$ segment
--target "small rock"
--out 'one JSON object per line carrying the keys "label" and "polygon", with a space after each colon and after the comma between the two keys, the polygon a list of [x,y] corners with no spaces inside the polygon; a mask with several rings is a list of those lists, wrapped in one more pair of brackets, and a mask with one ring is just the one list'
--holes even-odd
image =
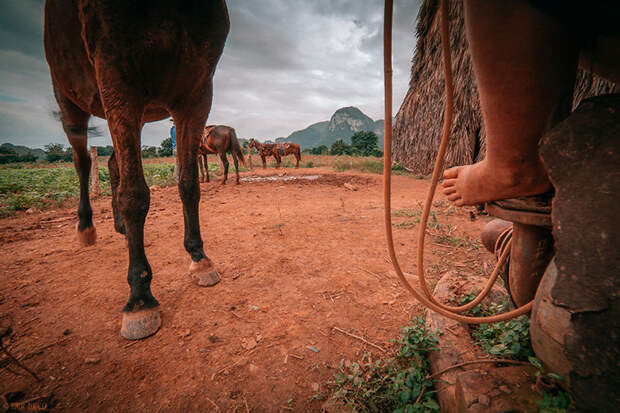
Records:
{"label": "small rock", "polygon": [[490,404],[490,400],[488,396],[484,395],[480,395],[479,397],[478,395],[478,403],[486,407],[488,407]]}
{"label": "small rock", "polygon": [[150,187],[150,190],[153,191],[157,191],[161,189],[162,188],[158,185],[154,185]]}
{"label": "small rock", "polygon": [[317,348],[313,346],[306,346],[307,349],[313,352],[318,353],[320,350]]}
{"label": "small rock", "polygon": [[35,209],[31,208],[28,209],[24,212],[27,214],[33,214],[37,211]]}
{"label": "small rock", "polygon": [[311,387],[314,392],[318,392],[320,387],[321,386],[317,383],[312,383]]}
{"label": "small rock", "polygon": [[343,184],[344,187],[352,191],[356,191],[359,189],[356,186],[348,182],[347,182]]}
{"label": "small rock", "polygon": [[242,347],[247,350],[250,350],[256,347],[257,345],[257,343],[255,339],[254,338],[250,338],[248,339],[243,339],[242,342]]}
{"label": "small rock", "polygon": [[190,329],[186,329],[182,331],[181,330],[180,335],[182,337],[187,337],[191,335],[191,331]]}
{"label": "small rock", "polygon": [[258,311],[259,309],[259,307],[255,305],[251,305],[250,308],[251,310]]}
{"label": "small rock", "polygon": [[507,394],[513,393],[512,392],[509,387],[505,385],[501,385],[499,388],[501,391]]}
{"label": "small rock", "polygon": [[96,364],[100,362],[101,360],[102,359],[98,356],[89,356],[84,359],[84,362],[87,364]]}
{"label": "small rock", "polygon": [[65,335],[66,336],[71,334],[73,332],[69,329],[67,329],[63,331],[63,335]]}

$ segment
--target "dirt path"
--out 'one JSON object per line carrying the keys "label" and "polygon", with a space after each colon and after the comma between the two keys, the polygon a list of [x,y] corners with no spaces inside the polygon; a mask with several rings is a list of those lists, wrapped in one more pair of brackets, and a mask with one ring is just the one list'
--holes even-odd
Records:
{"label": "dirt path", "polygon": [[[176,187],[154,190],[146,226],[146,252],[154,272],[153,292],[162,305],[163,327],[155,336],[139,342],[127,342],[119,336],[120,311],[128,295],[126,276],[128,258],[123,237],[114,231],[109,197],[93,202],[98,245],[80,249],[74,240],[75,211],[66,209],[0,220],[0,313],[9,313],[15,331],[7,345],[14,354],[25,361],[44,378],[42,384],[0,368],[0,392],[24,389],[30,397],[54,391],[59,402],[56,411],[236,411],[241,412],[320,411],[321,402],[310,398],[325,385],[342,359],[358,360],[366,350],[378,358],[382,352],[332,329],[336,325],[389,350],[389,341],[413,315],[421,314],[421,308],[409,298],[390,272],[383,232],[381,176],[337,173],[329,169],[286,170],[287,176],[302,174],[321,175],[316,180],[256,181],[237,185],[202,184],[201,227],[206,251],[219,269],[223,281],[212,289],[194,286],[187,275],[189,258],[183,247],[183,217]],[[465,275],[477,271],[479,259],[489,257],[475,242],[485,220],[471,221],[469,211],[450,208],[447,202],[438,202],[436,217],[445,237],[429,243],[426,266],[434,279],[449,267]],[[412,217],[395,216],[395,237],[404,270],[415,273],[415,210],[424,197],[429,182],[398,176],[394,180],[393,209],[406,209]],[[357,192],[343,187],[345,181],[355,185]],[[275,174],[273,169],[257,173]]]}

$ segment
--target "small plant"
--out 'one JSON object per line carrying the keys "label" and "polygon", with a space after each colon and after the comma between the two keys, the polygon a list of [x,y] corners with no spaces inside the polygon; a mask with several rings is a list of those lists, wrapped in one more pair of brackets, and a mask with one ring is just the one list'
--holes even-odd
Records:
{"label": "small plant", "polygon": [[401,337],[395,342],[398,346],[395,357],[389,359],[385,361],[379,360],[372,362],[368,353],[364,355],[360,363],[352,363],[347,368],[343,360],[338,368],[334,382],[330,383],[334,398],[342,402],[349,408],[359,412],[381,412],[388,411],[400,413],[409,412],[439,412],[439,406],[435,399],[428,360],[428,354],[433,351],[437,351],[437,333],[426,329],[424,319],[415,317],[410,324],[401,330]]}
{"label": "small plant", "polygon": [[305,168],[314,168],[315,166],[313,161],[310,161],[305,164]]}
{"label": "small plant", "polygon": [[[514,319],[490,324],[481,324],[472,330],[471,334],[477,344],[484,348],[488,353],[493,355],[521,360],[526,360],[534,355],[530,344],[529,325],[529,318],[524,315]],[[493,303],[487,306],[479,304],[468,311],[469,315],[477,317],[494,315],[505,311],[508,305],[508,297],[501,303]],[[478,294],[473,292],[469,292],[456,301],[459,306],[464,305],[474,300]]]}
{"label": "small plant", "polygon": [[419,217],[421,214],[421,210],[422,209],[419,208],[415,209],[400,209],[393,212],[393,215],[401,217],[401,216],[412,217]]}
{"label": "small plant", "polygon": [[[554,373],[549,373],[545,372],[540,360],[535,357],[528,357],[528,360],[537,370],[535,374],[537,386],[541,392],[542,399],[538,399],[537,402],[540,408],[539,413],[565,413],[569,407],[571,403],[570,395],[559,387],[558,382],[563,381],[562,377]],[[544,390],[541,390],[541,383],[544,383]]]}
{"label": "small plant", "polygon": [[419,218],[418,218],[414,220],[405,221],[397,223],[392,223],[392,226],[396,228],[405,229],[412,229],[415,225],[419,223]]}

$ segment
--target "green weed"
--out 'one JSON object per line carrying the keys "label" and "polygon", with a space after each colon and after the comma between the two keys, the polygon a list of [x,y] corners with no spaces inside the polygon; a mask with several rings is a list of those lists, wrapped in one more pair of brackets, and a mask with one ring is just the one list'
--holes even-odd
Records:
{"label": "green weed", "polygon": [[343,360],[338,368],[338,373],[334,374],[335,381],[330,383],[334,398],[344,404],[348,408],[358,412],[380,412],[389,411],[398,413],[411,412],[439,412],[440,408],[435,398],[432,381],[429,377],[430,371],[428,359],[428,354],[433,351],[437,351],[438,333],[426,329],[424,319],[415,317],[410,324],[401,330],[401,336],[396,342],[398,347],[394,357],[384,361],[380,360],[371,363],[369,355],[365,354],[360,363],[351,363],[349,367],[345,367]]}

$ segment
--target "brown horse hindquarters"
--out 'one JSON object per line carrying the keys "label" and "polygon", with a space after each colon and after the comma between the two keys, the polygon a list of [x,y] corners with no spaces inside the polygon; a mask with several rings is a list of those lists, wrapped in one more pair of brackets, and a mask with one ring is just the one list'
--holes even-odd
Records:
{"label": "brown horse hindquarters", "polygon": [[228,15],[224,1],[197,2],[191,9],[173,2],[158,2],[148,8],[136,7],[132,2],[90,1],[86,8],[81,0],[73,1],[47,0],[46,5],[45,30],[45,49],[65,130],[77,156],[76,163],[81,185],[80,220],[78,227],[92,228],[92,212],[87,198],[88,164],[83,155],[86,144],[86,121],[89,113],[106,117],[114,145],[114,156],[110,159],[113,191],[116,227],[125,231],[129,249],[128,281],[130,286],[130,296],[124,308],[122,335],[130,339],[143,338],[157,331],[160,322],[158,312],[148,310],[159,306],[150,289],[152,272],[144,251],[144,223],[149,207],[150,196],[141,165],[140,132],[144,122],[163,118],[171,112],[177,127],[179,170],[179,191],[182,199],[185,225],[184,245],[191,258],[190,272],[199,285],[212,285],[220,281],[211,261],[204,253],[198,218],[199,190],[197,164],[198,138],[210,110],[212,94],[212,77],[229,29]]}

